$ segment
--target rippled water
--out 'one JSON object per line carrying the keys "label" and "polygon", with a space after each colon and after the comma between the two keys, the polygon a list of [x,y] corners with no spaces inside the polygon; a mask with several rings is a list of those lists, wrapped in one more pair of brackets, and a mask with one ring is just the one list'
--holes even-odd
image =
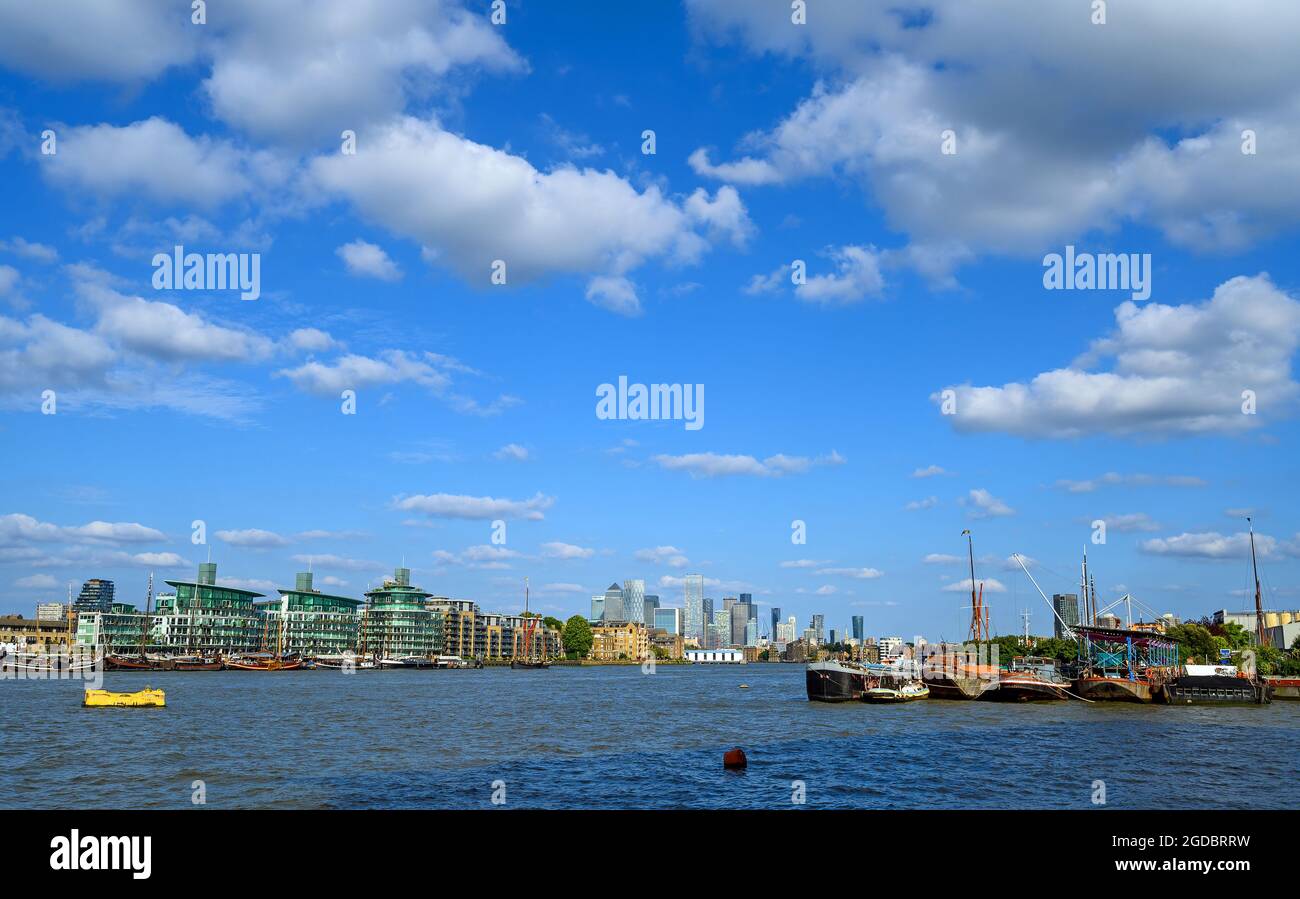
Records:
{"label": "rippled water", "polygon": [[[494,781],[504,781],[507,806],[563,808],[791,808],[794,781],[804,781],[807,808],[1088,808],[1095,780],[1104,780],[1108,808],[1300,808],[1299,702],[1236,708],[1134,706],[1072,702],[1016,705],[930,701],[899,706],[825,705],[805,700],[802,665],[751,665],[740,667],[660,666],[652,677],[633,667],[554,668],[546,671],[469,671],[108,673],[105,689],[164,688],[168,709],[82,709],[80,682],[0,682],[4,764],[0,769],[0,807],[183,807],[191,804],[191,782],[203,780],[209,807],[352,808],[490,808]],[[738,744],[749,754],[746,772],[723,771],[721,753]]]}

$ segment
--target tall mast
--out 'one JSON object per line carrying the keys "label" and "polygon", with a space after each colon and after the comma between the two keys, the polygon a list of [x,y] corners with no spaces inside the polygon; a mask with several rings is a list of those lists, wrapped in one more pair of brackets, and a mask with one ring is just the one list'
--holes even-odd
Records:
{"label": "tall mast", "polygon": [[529,615],[529,610],[530,590],[529,579],[526,575],[525,580],[525,611],[524,616],[526,620],[524,634],[525,645],[524,650],[524,657],[526,661],[532,661],[533,626],[532,619]]}
{"label": "tall mast", "polygon": [[1090,599],[1088,585],[1087,556],[1085,545],[1083,556],[1081,575],[1081,595],[1083,602],[1083,617],[1084,623],[1088,625],[1095,624],[1093,617],[1093,611]]}
{"label": "tall mast", "polygon": [[980,609],[980,602],[976,594],[976,586],[973,562],[973,539],[970,529],[962,530],[962,535],[968,537],[968,550],[970,569],[970,580],[972,607],[972,615],[970,629],[970,638],[977,642],[981,639],[981,635],[985,629],[982,624]]}
{"label": "tall mast", "polygon": [[1250,536],[1253,576],[1254,574],[1255,599],[1257,626],[1257,645],[1264,646],[1266,641],[1260,582],[1258,575],[1253,528],[1251,517],[1247,517]]}
{"label": "tall mast", "polygon": [[288,613],[289,600],[287,595],[283,595],[281,603],[281,610],[277,640],[277,650],[276,657],[281,659],[283,655],[284,637]]}
{"label": "tall mast", "polygon": [[146,655],[147,638],[147,634],[150,618],[150,614],[153,586],[153,572],[149,572],[146,600],[146,608],[142,623],[142,627],[140,649],[140,654],[142,658]]}

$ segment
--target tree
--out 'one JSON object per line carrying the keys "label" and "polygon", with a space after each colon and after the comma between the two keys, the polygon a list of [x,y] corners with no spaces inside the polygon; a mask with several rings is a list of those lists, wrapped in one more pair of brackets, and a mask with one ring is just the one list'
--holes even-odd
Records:
{"label": "tree", "polygon": [[1178,641],[1180,663],[1187,663],[1189,659],[1197,659],[1204,664],[1211,664],[1217,660],[1219,647],[1228,648],[1228,638],[1213,636],[1207,627],[1192,622],[1167,628],[1166,635]]}
{"label": "tree", "polygon": [[545,627],[562,633],[565,625],[559,619],[552,616],[546,616],[543,620]]}
{"label": "tree", "polygon": [[586,618],[581,615],[574,615],[567,620],[563,627],[563,641],[566,649],[572,657],[579,658],[585,657],[591,649],[593,641],[593,635],[591,627]]}
{"label": "tree", "polygon": [[1254,650],[1256,655],[1256,669],[1259,675],[1274,675],[1280,673],[1286,665],[1287,657],[1280,649],[1270,646],[1255,646]]}
{"label": "tree", "polygon": [[1252,642],[1252,634],[1241,625],[1235,622],[1229,622],[1220,626],[1219,631],[1215,636],[1221,636],[1226,640],[1228,648],[1238,650],[1249,647]]}
{"label": "tree", "polygon": [[1077,660],[1078,654],[1078,643],[1074,640],[1070,640],[1054,638],[1042,638],[1037,641],[1032,650],[1033,655],[1056,660],[1062,662],[1072,662]]}

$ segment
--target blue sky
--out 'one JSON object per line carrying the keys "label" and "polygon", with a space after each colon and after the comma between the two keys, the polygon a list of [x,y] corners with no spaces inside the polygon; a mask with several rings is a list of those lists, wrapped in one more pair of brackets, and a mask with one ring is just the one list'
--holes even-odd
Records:
{"label": "blue sky", "polygon": [[[288,584],[310,556],[321,586],[355,596],[404,560],[425,589],[512,611],[529,576],[537,608],[566,617],[614,580],[641,576],[666,604],[681,605],[681,576],[702,573],[714,598],[746,592],[805,621],[818,611],[836,628],[861,613],[871,633],[964,637],[962,528],[972,528],[996,630],[1050,629],[1047,608],[1007,556],[1022,552],[1047,592],[1072,589],[1085,544],[1106,602],[1127,591],[1153,610],[1191,616],[1249,604],[1244,511],[1254,512],[1269,605],[1298,607],[1294,355],[1300,335],[1296,238],[1300,180],[1295,10],[1279,5],[1222,20],[1217,2],[1112,4],[1105,24],[1065,5],[928,3],[924,9],[815,1],[797,26],[788,3],[727,0],[596,5],[508,2],[506,24],[490,23],[490,3],[211,3],[197,25],[187,3],[72,3],[60,12],[0,1],[0,430],[5,448],[0,536],[1,611],[25,611],[91,576],[114,578],[123,600],[142,600],[146,576],[188,576],[210,551],[223,579],[264,591]],[[194,253],[260,253],[262,297],[247,303],[231,291],[155,291],[151,258],[179,243]],[[1045,291],[1042,258],[1070,244],[1087,253],[1151,254],[1151,299],[1134,303],[1125,290]],[[595,389],[623,375],[633,382],[705,385],[705,423],[598,420]],[[809,283],[792,285],[787,266],[804,259]],[[506,260],[507,284],[488,282],[493,259]],[[356,415],[341,414],[341,389],[356,390]],[[208,546],[191,543],[191,521],[206,522]],[[343,129],[357,132],[356,155],[339,152]],[[807,523],[807,544],[791,544],[793,520]],[[491,543],[494,519],[507,520],[505,545]],[[42,391],[56,392],[56,414],[41,414]],[[1096,519],[1108,521],[1106,544],[1091,543]],[[1255,415],[1242,414],[1242,390],[1255,391]],[[57,152],[41,154],[44,130],[55,131]]]}

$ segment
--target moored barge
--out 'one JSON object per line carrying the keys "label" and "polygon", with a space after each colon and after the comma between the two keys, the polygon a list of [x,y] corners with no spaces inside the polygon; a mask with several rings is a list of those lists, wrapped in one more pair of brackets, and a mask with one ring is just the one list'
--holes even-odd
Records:
{"label": "moored barge", "polygon": [[806,667],[806,684],[807,696],[810,701],[831,702],[844,702],[860,700],[867,689],[866,684],[868,673],[866,668],[855,663],[838,661],[809,662]]}
{"label": "moored barge", "polygon": [[1035,701],[1058,701],[1067,699],[1070,682],[1060,677],[1052,660],[1033,657],[1021,657],[1013,660],[1008,670],[1000,673],[996,679],[987,685],[977,698],[982,701],[1020,702]]}
{"label": "moored barge", "polygon": [[1186,665],[1182,673],[1162,685],[1159,698],[1166,703],[1176,705],[1201,704],[1266,704],[1270,702],[1270,689],[1264,681],[1243,676],[1234,665]]}
{"label": "moored barge", "polygon": [[1177,672],[1178,652],[1176,643],[1167,637],[1147,631],[1089,625],[1079,625],[1074,628],[1079,644],[1079,674],[1073,683],[1075,693],[1081,698],[1093,701],[1108,701],[1149,703],[1157,700],[1165,683]]}

